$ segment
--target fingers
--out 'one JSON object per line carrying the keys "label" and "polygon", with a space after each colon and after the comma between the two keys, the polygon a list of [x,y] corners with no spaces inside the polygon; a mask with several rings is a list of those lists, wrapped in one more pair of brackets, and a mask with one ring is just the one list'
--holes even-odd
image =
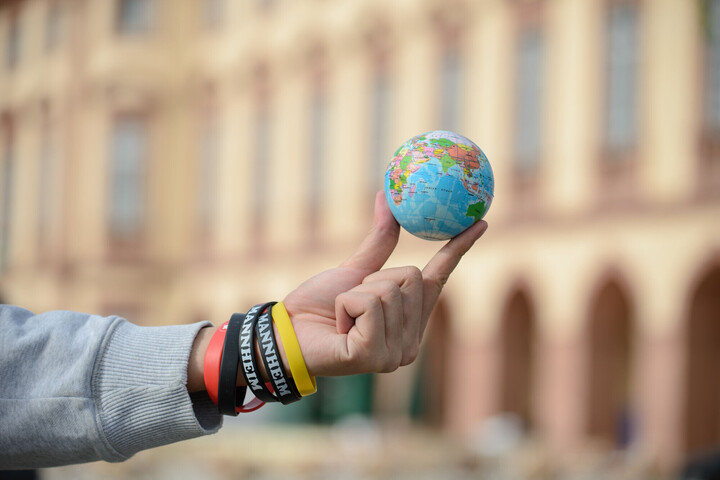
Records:
{"label": "fingers", "polygon": [[[369,285],[379,282],[391,282],[398,287],[401,298],[402,309],[401,314],[402,321],[399,342],[394,344],[395,348],[402,352],[400,366],[408,365],[413,362],[418,354],[421,337],[420,330],[422,323],[422,315],[423,279],[421,271],[415,266],[406,266],[378,271],[368,276],[363,281],[363,285]],[[388,340],[388,344],[392,345]]]}
{"label": "fingers", "polygon": [[358,269],[366,275],[381,269],[394,249],[398,241],[400,227],[388,207],[384,192],[380,191],[376,196],[373,228],[357,250],[342,266]]}
{"label": "fingers", "polygon": [[430,314],[445,284],[462,257],[483,234],[487,228],[487,223],[481,220],[459,235],[450,240],[434,255],[422,271],[423,281],[423,292],[422,323],[420,327],[420,337],[423,334]]}
{"label": "fingers", "polygon": [[[448,242],[435,254],[421,272],[415,267],[404,267],[379,270],[388,258],[397,242],[399,227],[389,211],[383,195],[379,194],[376,199],[375,227],[355,254],[339,268],[304,285],[313,291],[313,295],[298,295],[306,301],[317,297],[317,290],[329,293],[321,297],[320,308],[309,309],[304,315],[309,319],[302,323],[296,316],[298,339],[304,331],[309,339],[302,348],[317,357],[316,374],[345,375],[363,373],[392,371],[415,360],[428,319],[442,289],[462,257],[485,231],[488,225],[482,220]],[[289,310],[292,305],[288,296],[286,304]]]}
{"label": "fingers", "polygon": [[[336,298],[336,318],[338,322],[339,333],[347,333],[347,353],[344,359],[351,371],[360,372],[388,372],[396,370],[401,364],[403,352],[401,348],[403,333],[403,319],[402,296],[399,285],[389,280],[381,280],[374,282],[360,285]],[[352,327],[345,331],[339,330],[351,323]]]}
{"label": "fingers", "polygon": [[427,264],[422,272],[415,267],[401,267],[371,272],[365,277],[360,285],[337,296],[335,307],[338,333],[347,335],[347,346],[344,361],[352,372],[388,372],[413,362],[418,355],[419,347],[431,312],[444,285],[462,257],[487,228],[487,224],[482,220],[444,245]]}

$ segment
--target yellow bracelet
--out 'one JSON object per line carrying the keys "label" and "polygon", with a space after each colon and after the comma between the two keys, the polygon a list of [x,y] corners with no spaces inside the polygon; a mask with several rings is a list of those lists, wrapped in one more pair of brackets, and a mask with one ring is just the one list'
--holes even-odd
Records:
{"label": "yellow bracelet", "polygon": [[317,388],[316,380],[314,376],[310,376],[305,362],[293,327],[287,311],[283,303],[279,302],[272,307],[272,317],[277,327],[288,361],[291,372],[296,385],[301,396],[306,396],[316,392]]}

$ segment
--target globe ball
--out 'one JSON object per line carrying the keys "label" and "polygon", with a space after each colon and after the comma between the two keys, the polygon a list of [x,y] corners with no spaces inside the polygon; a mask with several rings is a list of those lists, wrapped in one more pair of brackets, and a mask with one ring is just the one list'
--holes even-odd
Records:
{"label": "globe ball", "polygon": [[486,156],[476,144],[464,136],[450,131],[436,130],[413,137],[398,148],[388,166],[385,177],[385,193],[390,209],[398,223],[411,234],[427,240],[446,240],[459,234],[484,217],[490,208],[494,195],[494,179],[492,169]]}

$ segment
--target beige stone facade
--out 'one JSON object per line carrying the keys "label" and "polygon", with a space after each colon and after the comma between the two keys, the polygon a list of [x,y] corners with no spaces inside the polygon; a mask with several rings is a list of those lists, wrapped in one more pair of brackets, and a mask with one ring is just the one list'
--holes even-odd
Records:
{"label": "beige stone facade", "polygon": [[[436,381],[426,401],[441,410],[432,417],[451,433],[472,435],[485,420],[502,411],[514,412],[557,459],[580,447],[632,447],[648,461],[666,467],[680,464],[686,453],[720,443],[720,283],[720,131],[712,121],[714,73],[712,30],[717,2],[680,0],[410,1],[30,0],[0,3],[0,117],[0,295],[8,302],[34,310],[65,309],[121,314],[140,324],[170,324],[209,319],[217,323],[261,300],[278,299],[305,278],[349,256],[370,225],[373,193],[382,187],[383,165],[402,142],[418,133],[439,128],[455,129],[480,144],[493,165],[497,185],[487,234],[464,259],[448,285],[426,353],[433,360],[422,378]],[[374,409],[379,417],[407,414],[413,380],[409,371],[376,378]],[[391,263],[423,265],[440,245],[403,236]]]}

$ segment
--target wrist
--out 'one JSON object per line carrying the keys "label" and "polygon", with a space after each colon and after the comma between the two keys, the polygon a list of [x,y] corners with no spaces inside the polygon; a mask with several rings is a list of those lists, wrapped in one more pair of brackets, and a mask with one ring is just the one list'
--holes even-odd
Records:
{"label": "wrist", "polygon": [[[280,357],[283,367],[289,378],[292,378],[292,376],[286,354],[280,337],[278,331],[274,328],[274,335],[278,348],[278,354]],[[257,362],[257,366],[259,371],[259,374],[263,382],[267,382],[271,380],[263,362]],[[246,386],[246,381],[243,375],[239,368],[236,383],[237,381],[237,386]],[[257,358],[261,358],[261,347],[257,339],[254,346],[254,352]]]}
{"label": "wrist", "polygon": [[198,333],[195,338],[188,361],[187,378],[187,388],[189,393],[191,393],[205,390],[204,377],[204,360],[207,349],[215,329],[214,327],[204,327]]}

